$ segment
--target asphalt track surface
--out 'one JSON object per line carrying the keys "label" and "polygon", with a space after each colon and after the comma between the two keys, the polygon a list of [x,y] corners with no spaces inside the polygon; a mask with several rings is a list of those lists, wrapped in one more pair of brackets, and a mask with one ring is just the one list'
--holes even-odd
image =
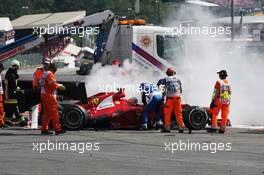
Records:
{"label": "asphalt track surface", "polygon": [[[177,131],[167,134],[161,133],[155,130],[151,131],[114,130],[110,131],[96,131],[92,130],[72,131],[60,136],[41,136],[39,130],[24,130],[21,128],[11,128],[7,129],[0,129],[0,175],[53,175],[57,174],[68,175],[78,174],[101,175],[172,175],[178,174],[183,175],[220,175],[224,174],[247,175],[264,175],[264,131],[244,129],[229,129],[225,135],[213,134],[209,134],[204,131],[197,131],[192,134],[185,133],[180,135]],[[180,142],[185,143],[196,143],[202,145],[218,145],[222,143],[220,149],[213,153],[215,149],[193,150],[186,150],[183,145],[181,150],[177,149],[177,143],[179,147]],[[40,151],[40,143],[42,148],[49,143],[57,144],[62,143],[70,144],[69,150],[65,145],[65,150],[58,146],[57,150],[53,150],[51,145],[50,150]],[[222,150],[224,145],[231,143],[231,150]],[[82,152],[84,143],[89,145],[83,154]],[[172,152],[172,144],[174,149]],[[168,144],[171,149],[168,149]]]}

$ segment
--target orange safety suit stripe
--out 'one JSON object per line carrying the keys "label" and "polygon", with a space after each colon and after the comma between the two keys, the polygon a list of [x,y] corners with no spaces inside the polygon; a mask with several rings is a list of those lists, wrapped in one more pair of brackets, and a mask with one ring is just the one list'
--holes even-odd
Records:
{"label": "orange safety suit stripe", "polygon": [[165,116],[164,120],[165,126],[166,128],[170,128],[171,124],[171,112],[174,111],[178,125],[179,129],[182,129],[184,124],[183,125],[182,110],[181,97],[176,97],[176,96],[174,97],[167,97],[166,102],[164,108],[164,116]]}

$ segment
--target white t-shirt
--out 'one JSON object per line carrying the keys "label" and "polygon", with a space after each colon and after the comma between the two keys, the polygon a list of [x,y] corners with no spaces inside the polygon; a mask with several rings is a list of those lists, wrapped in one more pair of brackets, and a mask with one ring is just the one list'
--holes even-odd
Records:
{"label": "white t-shirt", "polygon": [[175,77],[177,76],[170,76],[166,78],[166,96],[169,97],[177,96],[181,96],[182,87],[181,82],[178,78]]}

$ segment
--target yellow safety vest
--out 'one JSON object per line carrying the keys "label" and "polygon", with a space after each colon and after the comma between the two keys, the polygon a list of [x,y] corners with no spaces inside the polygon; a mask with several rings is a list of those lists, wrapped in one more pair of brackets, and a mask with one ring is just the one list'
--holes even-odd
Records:
{"label": "yellow safety vest", "polygon": [[230,104],[231,98],[231,89],[229,81],[227,82],[226,82],[222,80],[218,81],[220,82],[220,100],[222,104],[226,104],[226,105]]}

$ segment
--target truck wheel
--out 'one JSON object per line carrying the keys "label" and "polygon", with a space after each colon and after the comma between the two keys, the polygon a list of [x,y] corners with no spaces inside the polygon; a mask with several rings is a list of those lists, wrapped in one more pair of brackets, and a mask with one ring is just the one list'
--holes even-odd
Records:
{"label": "truck wheel", "polygon": [[197,106],[192,106],[183,111],[183,117],[184,123],[187,128],[191,130],[200,130],[204,129],[208,122],[208,116],[206,112],[201,108]]}
{"label": "truck wheel", "polygon": [[63,123],[66,128],[70,130],[75,130],[82,129],[85,125],[87,121],[87,113],[85,109],[82,106],[76,105],[68,107],[65,111],[64,110],[62,117],[63,115]]}

